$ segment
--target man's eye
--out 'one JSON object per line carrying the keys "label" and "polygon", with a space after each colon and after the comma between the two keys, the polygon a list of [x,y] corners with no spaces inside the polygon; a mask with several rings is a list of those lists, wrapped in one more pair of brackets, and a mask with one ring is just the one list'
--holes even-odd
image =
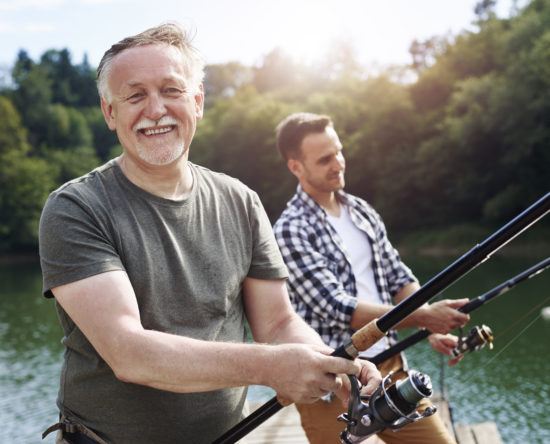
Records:
{"label": "man's eye", "polygon": [[143,96],[143,94],[141,93],[135,93],[131,95],[128,98],[129,101],[134,101],[134,102],[142,98]]}

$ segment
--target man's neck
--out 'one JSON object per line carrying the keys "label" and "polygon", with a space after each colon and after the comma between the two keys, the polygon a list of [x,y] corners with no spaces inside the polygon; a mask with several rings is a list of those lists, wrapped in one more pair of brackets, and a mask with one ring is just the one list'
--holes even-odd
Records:
{"label": "man's neck", "polygon": [[166,199],[177,200],[182,200],[189,196],[193,186],[193,177],[185,156],[169,165],[161,166],[149,165],[141,163],[137,164],[123,154],[117,160],[122,171],[129,180],[136,185],[152,194]]}
{"label": "man's neck", "polygon": [[331,216],[336,217],[340,217],[340,205],[335,192],[313,192],[313,190],[303,190],[316,202]]}
{"label": "man's neck", "polygon": [[320,203],[320,204],[330,216],[336,217],[340,217],[340,205],[334,193],[332,193],[332,198],[324,203]]}

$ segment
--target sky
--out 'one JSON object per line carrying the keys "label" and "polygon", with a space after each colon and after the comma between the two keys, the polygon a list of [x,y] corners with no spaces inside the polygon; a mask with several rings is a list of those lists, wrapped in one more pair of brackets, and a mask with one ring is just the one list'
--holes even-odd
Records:
{"label": "sky", "polygon": [[[168,21],[176,21],[195,32],[194,42],[205,58],[208,65],[238,61],[246,65],[260,65],[265,55],[278,47],[298,61],[314,61],[322,56],[333,40],[352,43],[358,62],[366,66],[404,65],[412,62],[408,50],[413,39],[422,41],[434,36],[455,35],[464,30],[476,30],[474,8],[477,0],[210,0],[0,0],[0,67],[12,67],[20,49],[24,49],[35,62],[48,49],[69,49],[73,64],[81,63],[85,53],[92,68],[97,66],[103,54],[110,46],[123,38]],[[497,0],[496,13],[499,18],[509,17],[515,7],[521,7],[528,0]]]}

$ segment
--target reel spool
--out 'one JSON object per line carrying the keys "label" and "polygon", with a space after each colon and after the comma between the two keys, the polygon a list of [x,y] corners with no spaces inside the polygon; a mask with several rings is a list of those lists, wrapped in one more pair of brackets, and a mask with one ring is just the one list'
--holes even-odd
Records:
{"label": "reel spool", "polygon": [[359,386],[356,376],[349,376],[352,387],[350,397],[348,412],[339,416],[338,420],[346,423],[347,427],[340,435],[341,443],[346,444],[355,444],[363,441],[372,435],[387,428],[396,431],[408,424],[415,422],[436,412],[436,407],[430,407],[421,415],[415,410],[422,399],[431,396],[433,392],[431,381],[428,375],[411,369],[408,378],[398,381],[392,385],[390,377],[391,373],[384,378],[375,392],[370,396],[361,396]]}
{"label": "reel spool", "polygon": [[466,337],[460,337],[458,346],[452,350],[452,354],[456,357],[465,353],[479,350],[488,344],[489,349],[493,349],[493,341],[494,339],[492,331],[488,326],[483,325],[480,327],[476,326],[472,328]]}

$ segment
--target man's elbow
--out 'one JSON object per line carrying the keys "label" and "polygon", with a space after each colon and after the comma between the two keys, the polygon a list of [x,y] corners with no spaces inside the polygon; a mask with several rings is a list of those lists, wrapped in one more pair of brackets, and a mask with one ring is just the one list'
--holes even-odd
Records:
{"label": "man's elbow", "polygon": [[129,360],[121,356],[117,356],[116,358],[106,359],[107,363],[111,369],[115,377],[122,382],[128,383],[143,384],[140,380],[139,373],[136,371],[137,367],[129,362]]}
{"label": "man's elbow", "polygon": [[103,358],[112,371],[115,377],[122,382],[138,384],[142,385],[146,383],[143,376],[144,370],[143,361],[139,350],[135,350],[132,346],[132,341],[124,341],[120,339],[111,343],[109,348],[102,353]]}

